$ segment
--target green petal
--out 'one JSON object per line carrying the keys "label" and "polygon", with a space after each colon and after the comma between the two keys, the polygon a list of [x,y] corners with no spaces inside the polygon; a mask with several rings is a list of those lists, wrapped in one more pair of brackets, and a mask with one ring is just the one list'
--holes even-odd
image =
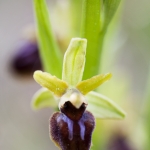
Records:
{"label": "green petal", "polygon": [[63,95],[67,89],[68,87],[67,83],[59,79],[55,76],[53,76],[50,74],[45,72],[39,71],[35,71],[34,74],[34,76],[33,76],[37,83],[38,83],[42,86],[48,89],[52,92],[55,94],[53,95],[59,96],[59,97]]}
{"label": "green petal", "polygon": [[98,75],[86,80],[82,81],[81,82],[77,84],[76,88],[83,94],[84,94],[84,95],[93,90],[99,86],[103,83],[108,80],[113,76],[111,75],[113,74],[109,73],[105,75],[103,74]]}
{"label": "green petal", "polygon": [[64,56],[63,67],[62,80],[66,81],[69,85],[74,86],[79,82],[82,80],[83,72],[84,71],[85,59],[86,51],[87,41],[86,39],[78,38],[73,38],[71,41],[69,46]]}
{"label": "green petal", "polygon": [[32,99],[32,103],[30,104],[32,104],[32,108],[36,110],[39,109],[49,107],[55,108],[57,107],[57,103],[55,99],[53,94],[48,90],[44,88],[42,88],[36,92]]}
{"label": "green petal", "polygon": [[87,110],[88,110],[93,113],[93,114],[96,118],[107,119],[123,119],[125,116],[125,112],[114,102],[110,99],[106,97],[105,96],[95,92],[91,92],[86,95],[86,96],[88,103]]}
{"label": "green petal", "polygon": [[48,9],[46,5],[45,0],[34,0],[34,8],[36,20],[37,29],[38,37],[38,41],[40,48],[40,55],[42,59],[42,63],[45,71],[50,72],[54,75],[58,76],[56,77],[61,77],[62,62],[62,58],[61,53],[59,49],[53,33],[52,30],[49,18],[50,18],[49,15]]}

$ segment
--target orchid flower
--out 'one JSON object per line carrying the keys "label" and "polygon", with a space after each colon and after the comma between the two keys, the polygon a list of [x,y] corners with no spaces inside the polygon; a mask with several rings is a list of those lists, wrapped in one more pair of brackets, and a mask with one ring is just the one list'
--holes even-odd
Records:
{"label": "orchid flower", "polygon": [[[39,71],[35,71],[33,76],[36,82],[40,84],[43,88],[38,91],[35,94],[32,101],[32,107],[35,109],[39,109],[47,107],[59,108],[60,112],[54,113],[50,119],[50,136],[57,146],[63,150],[68,150],[73,148],[71,147],[78,147],[76,149],[89,150],[91,143],[92,132],[93,132],[95,125],[95,117],[101,119],[121,119],[125,117],[125,113],[115,102],[103,95],[94,91],[93,90],[112,77],[111,73],[97,75],[90,78],[86,80],[82,80],[86,58],[86,52],[87,40],[83,38],[73,38],[70,43],[68,48],[64,56],[63,62],[62,79],[60,79],[54,75],[51,75],[50,73]],[[79,132],[76,128],[80,128]],[[55,64],[56,69],[58,64]],[[79,143],[79,145],[74,143]]]}

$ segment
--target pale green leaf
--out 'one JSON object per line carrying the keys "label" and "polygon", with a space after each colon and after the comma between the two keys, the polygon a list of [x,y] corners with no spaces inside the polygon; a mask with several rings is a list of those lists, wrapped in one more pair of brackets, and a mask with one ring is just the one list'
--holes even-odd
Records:
{"label": "pale green leaf", "polygon": [[34,6],[36,22],[37,27],[38,39],[38,43],[40,47],[40,54],[42,61],[42,65],[43,63],[44,70],[57,76],[57,77],[61,77],[62,58],[60,51],[58,47],[52,31],[50,22],[49,18],[49,14],[48,9],[46,5],[45,0],[34,0]]}
{"label": "pale green leaf", "polygon": [[32,103],[31,104],[33,109],[35,109],[35,110],[43,108],[50,107],[55,108],[53,109],[57,108],[57,103],[55,99],[53,94],[48,90],[44,88],[41,88],[41,89],[37,91],[34,95],[32,99]]}
{"label": "pale green leaf", "polygon": [[35,71],[33,76],[36,82],[40,84],[42,86],[48,89],[52,92],[55,94],[53,95],[59,96],[59,97],[63,95],[66,91],[68,87],[67,83],[61,80],[55,76],[53,76],[50,74],[46,72],[39,71]]}
{"label": "pale green leaf", "polygon": [[113,17],[121,1],[122,0],[104,0],[103,5],[104,5],[103,7],[104,11],[103,9],[104,16],[103,28],[104,32],[106,29]]}
{"label": "pale green leaf", "polygon": [[84,93],[84,95],[93,90],[99,86],[103,83],[108,80],[112,77],[112,74],[110,73],[106,74],[105,75],[103,74],[98,75],[86,80],[84,80],[78,83],[76,87],[83,95]]}
{"label": "pale green leaf", "polygon": [[70,43],[68,48],[64,56],[63,67],[62,80],[66,81],[69,85],[74,86],[79,82],[82,80],[83,72],[84,71],[85,59],[86,52],[87,40],[82,38],[73,38]]}
{"label": "pale green leaf", "polygon": [[125,112],[116,104],[112,100],[101,94],[94,92],[89,92],[86,96],[88,103],[87,110],[88,110],[93,113],[93,114],[96,118],[107,119],[123,119],[125,116]]}

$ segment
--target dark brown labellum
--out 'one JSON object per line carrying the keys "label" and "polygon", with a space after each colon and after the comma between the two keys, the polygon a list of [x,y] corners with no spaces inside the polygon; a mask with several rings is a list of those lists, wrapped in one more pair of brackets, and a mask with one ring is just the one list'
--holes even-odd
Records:
{"label": "dark brown labellum", "polygon": [[50,135],[52,139],[56,144],[58,146],[63,150],[89,150],[91,145],[91,139],[93,130],[95,126],[95,121],[94,116],[89,112],[84,110],[86,108],[84,103],[81,105],[79,109],[75,108],[69,101],[64,104],[63,108],[61,108],[61,112],[58,112],[54,113],[50,120]]}

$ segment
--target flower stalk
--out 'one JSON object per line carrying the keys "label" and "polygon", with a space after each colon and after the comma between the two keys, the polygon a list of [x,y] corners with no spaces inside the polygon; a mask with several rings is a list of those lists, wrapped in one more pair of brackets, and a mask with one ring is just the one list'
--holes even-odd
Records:
{"label": "flower stalk", "polygon": [[[32,107],[35,109],[39,109],[47,107],[52,107],[56,110],[59,106],[59,111],[53,114],[50,120],[50,136],[57,146],[63,150],[77,149],[82,150],[89,150],[91,145],[92,133],[95,126],[95,121],[94,117],[105,119],[121,119],[125,117],[124,111],[110,99],[96,92],[92,91],[104,82],[110,79],[112,75],[109,73],[105,75],[97,75],[99,72],[99,66],[101,59],[102,48],[107,28],[119,4],[120,0],[114,0],[110,1],[102,0],[83,0],[83,12],[82,17],[81,38],[73,38],[64,56],[63,65],[63,70],[62,67],[62,60],[60,52],[52,31],[49,19],[48,10],[44,0],[34,0],[35,12],[38,35],[38,39],[40,47],[42,61],[46,72],[38,71],[34,72],[34,78],[43,88],[39,90],[33,98],[32,103]],[[62,73],[62,80],[61,77],[61,71]],[[82,76],[84,80],[82,82]]]}
{"label": "flower stalk", "polygon": [[101,50],[99,49],[100,41],[99,42],[100,34],[101,25],[100,18],[100,12],[102,5],[102,1],[100,0],[94,0],[94,3],[93,0],[83,0],[82,9],[82,14],[81,31],[81,36],[82,38],[86,38],[88,42],[87,46],[86,59],[87,60],[85,65],[84,76],[83,74],[83,79],[87,79],[97,74],[98,74],[99,62],[99,58],[101,54]]}

